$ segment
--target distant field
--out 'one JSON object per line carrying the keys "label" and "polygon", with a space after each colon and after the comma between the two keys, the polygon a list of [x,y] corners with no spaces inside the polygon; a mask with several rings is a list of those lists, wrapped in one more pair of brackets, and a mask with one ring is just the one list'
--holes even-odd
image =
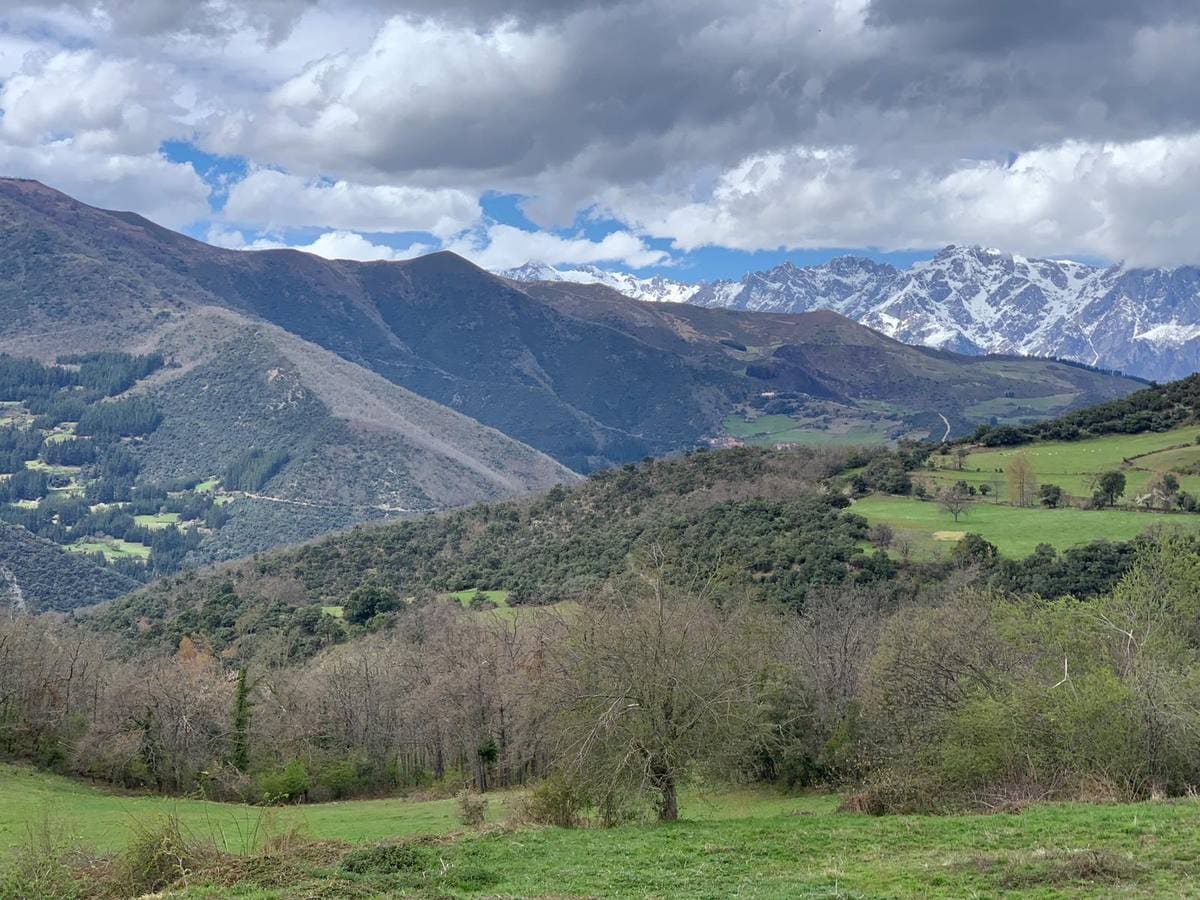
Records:
{"label": "distant field", "polygon": [[133,517],[136,524],[150,530],[156,530],[180,523],[180,517],[178,513],[166,512],[168,513],[137,515]]}
{"label": "distant field", "polygon": [[343,606],[339,605],[325,605],[321,607],[322,614],[337,618],[344,618],[345,611]]}
{"label": "distant field", "polygon": [[503,590],[493,590],[477,591],[474,589],[470,589],[452,593],[447,595],[459,601],[464,607],[469,605],[477,593],[481,593],[491,602],[499,608],[503,608],[508,606],[509,591]]}
{"label": "distant field", "polygon": [[[12,847],[43,822],[64,825],[77,840],[106,849],[121,847],[133,823],[175,812],[189,834],[211,837],[232,851],[298,824],[313,838],[358,843],[457,833],[432,845],[436,872],[472,872],[477,883],[414,893],[378,874],[349,879],[335,866],[313,862],[293,873],[284,885],[270,880],[277,869],[263,868],[264,887],[220,888],[196,879],[179,897],[239,896],[258,900],[326,896],[779,898],[784,897],[1104,897],[1195,896],[1200,888],[1200,850],[1195,831],[1200,802],[1192,799],[1163,803],[1031,806],[1016,815],[872,816],[836,813],[837,798],[827,795],[786,796],[767,790],[735,790],[709,794],[683,793],[680,822],[670,826],[637,824],[608,829],[541,828],[465,833],[455,818],[453,801],[376,800],[263,810],[235,805],[110,794],[23,768],[0,765],[0,846]],[[505,816],[506,796],[492,793],[489,814],[497,820]]]}
{"label": "distant field", "polygon": [[379,840],[392,836],[447,833],[457,827],[453,799],[420,803],[400,800],[363,801],[268,809],[239,805],[145,795],[132,795],[98,790],[73,781],[24,767],[0,763],[0,851],[24,840],[28,830],[48,818],[63,825],[76,840],[107,850],[122,845],[132,824],[140,818],[174,814],[194,833],[211,836],[228,849],[240,851],[257,828],[302,825],[316,835],[350,841]]}
{"label": "distant field", "polygon": [[918,500],[914,498],[873,495],[856,501],[850,509],[874,523],[885,522],[911,541],[914,554],[927,557],[947,554],[962,533],[970,532],[980,534],[1007,556],[1022,557],[1032,552],[1039,543],[1048,543],[1060,550],[1102,539],[1117,541],[1129,540],[1154,526],[1200,531],[1200,516],[1127,510],[1086,510],[1071,508],[1050,510],[1038,507],[1022,508],[987,502],[975,502],[957,522],[935,502]]}
{"label": "distant field", "polygon": [[[1200,467],[1200,446],[1195,443],[1200,428],[1194,426],[1161,433],[1108,436],[1073,442],[1046,442],[1008,448],[984,449],[971,453],[964,462],[964,472],[953,470],[953,457],[934,454],[932,460],[940,469],[932,476],[939,482],[962,479],[974,484],[989,482],[999,489],[999,495],[1006,499],[1007,491],[1003,471],[1014,455],[1023,451],[1030,459],[1038,483],[1055,483],[1074,496],[1090,496],[1089,478],[1093,474],[1116,469],[1124,471],[1127,479],[1126,502],[1142,492],[1155,471],[1164,471],[1193,464]],[[1179,475],[1181,486],[1187,491],[1200,494],[1200,475]]]}
{"label": "distant field", "polygon": [[91,553],[102,552],[109,561],[125,558],[135,558],[143,561],[149,557],[152,548],[140,543],[133,543],[118,539],[104,541],[94,540],[62,546],[65,550],[78,553]]}
{"label": "distant field", "polygon": [[884,423],[873,423],[849,426],[842,430],[832,426],[827,430],[807,426],[788,416],[780,415],[769,415],[750,420],[738,415],[725,418],[723,425],[727,433],[748,443],[772,446],[777,443],[788,443],[812,446],[847,446],[884,443],[889,439],[888,426]]}
{"label": "distant field", "polygon": [[1043,419],[1068,408],[1078,397],[1078,393],[1065,393],[1040,397],[1024,398],[1010,398],[1000,397],[978,403],[966,408],[963,413],[975,420],[988,420],[994,416],[1001,424],[1018,424]]}
{"label": "distant field", "polygon": [[25,466],[27,469],[45,472],[48,475],[60,475],[73,476],[79,474],[81,470],[80,466],[57,465],[48,464],[39,459],[35,459],[26,461]]}

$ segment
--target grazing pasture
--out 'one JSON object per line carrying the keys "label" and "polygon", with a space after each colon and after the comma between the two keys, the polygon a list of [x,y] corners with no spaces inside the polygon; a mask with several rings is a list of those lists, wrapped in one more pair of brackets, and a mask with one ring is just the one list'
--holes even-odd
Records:
{"label": "grazing pasture", "polygon": [[908,538],[915,557],[928,558],[948,554],[961,536],[967,532],[981,535],[1006,556],[1021,557],[1031,554],[1038,544],[1047,543],[1061,550],[1098,540],[1127,541],[1152,528],[1178,528],[1192,532],[1200,530],[1200,516],[1194,514],[1153,512],[1121,509],[1087,510],[1075,508],[1046,509],[1039,507],[1022,508],[984,501],[972,502],[956,524],[952,515],[934,501],[905,497],[873,495],[855,501],[851,510],[863,516],[872,524],[884,522],[894,529],[898,538]]}
{"label": "grazing pasture", "polygon": [[[478,832],[459,824],[454,800],[413,801],[396,798],[265,809],[239,805],[110,793],[23,767],[0,765],[0,847],[16,854],[42,834],[57,834],[73,845],[113,853],[169,815],[177,818],[184,840],[244,858],[207,850],[163,896],[196,898],[233,895],[261,900],[298,896],[535,897],[711,897],[858,896],[921,897],[998,896],[1034,897],[1193,896],[1200,888],[1200,846],[1194,837],[1200,806],[1195,799],[1133,804],[1052,804],[1031,806],[1012,815],[876,816],[838,812],[839,797],[822,794],[791,796],[768,790],[687,791],[681,821],[672,825],[628,824],[613,829],[500,826],[516,805],[517,794],[489,794],[488,825]],[[409,848],[393,852],[373,850],[382,843]]]}

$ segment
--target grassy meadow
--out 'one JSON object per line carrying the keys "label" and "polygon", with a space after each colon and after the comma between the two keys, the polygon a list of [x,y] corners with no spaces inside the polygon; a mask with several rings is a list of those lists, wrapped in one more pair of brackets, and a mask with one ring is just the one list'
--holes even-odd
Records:
{"label": "grassy meadow", "polygon": [[[1096,473],[1119,469],[1127,475],[1126,502],[1145,491],[1145,486],[1155,472],[1185,470],[1192,466],[1200,467],[1200,446],[1195,443],[1200,430],[1192,426],[1165,432],[1107,436],[1072,442],[1042,442],[1014,447],[976,449],[964,461],[962,471],[956,470],[953,456],[935,455],[932,459],[937,466],[931,477],[938,483],[951,482],[961,479],[974,484],[991,483],[1003,500],[1008,498],[1003,471],[1017,453],[1024,452],[1032,464],[1037,483],[1059,484],[1067,493],[1077,496],[1091,496],[1090,478]],[[1177,473],[1182,489],[1194,493],[1200,492],[1200,476]]]}
{"label": "grassy meadow", "polygon": [[[1030,807],[1016,814],[876,817],[838,812],[838,797],[826,795],[787,796],[769,790],[690,791],[683,796],[681,821],[672,825],[631,824],[610,829],[526,827],[503,822],[515,795],[491,795],[488,827],[474,832],[457,823],[455,801],[372,800],[264,810],[236,805],[113,794],[21,767],[0,766],[0,844],[10,854],[27,842],[29,830],[65,828],[74,842],[118,852],[138,829],[171,813],[178,817],[184,835],[249,857],[208,867],[196,865],[174,887],[157,896],[254,898],[406,896],[427,897],[917,897],[1020,896],[1027,897],[1200,896],[1200,800],[1137,804],[1054,804]],[[377,852],[353,848],[400,842],[411,849],[404,868],[364,865]],[[295,829],[304,837],[263,847],[264,840]]]}
{"label": "grassy meadow", "polygon": [[833,446],[853,446],[884,443],[889,440],[889,422],[847,421],[836,423],[827,429],[819,429],[787,415],[763,415],[750,419],[738,414],[726,418],[722,424],[726,432],[748,444],[770,446],[783,443],[814,447]]}
{"label": "grassy meadow", "polygon": [[851,510],[863,516],[872,524],[883,522],[891,526],[899,537],[908,538],[915,558],[928,558],[948,553],[965,532],[976,533],[995,545],[1003,555],[1020,558],[1031,553],[1039,543],[1048,543],[1060,551],[1097,540],[1126,541],[1153,527],[1180,528],[1190,531],[1200,530],[1200,516],[1192,514],[1153,512],[1121,509],[1087,510],[1076,508],[1045,509],[1039,506],[1021,508],[999,503],[981,501],[972,503],[957,521],[935,501],[896,496],[872,495],[855,501]]}
{"label": "grassy meadow", "polygon": [[[1022,557],[1032,552],[1040,542],[1050,544],[1060,551],[1099,540],[1127,541],[1152,528],[1200,530],[1200,516],[1188,513],[1156,511],[1136,505],[1157,472],[1172,472],[1178,478],[1181,490],[1200,495],[1200,473],[1200,455],[1196,426],[1166,432],[1108,436],[1072,442],[1039,442],[1014,447],[973,449],[962,462],[961,470],[954,455],[937,453],[930,457],[930,467],[912,472],[913,483],[924,484],[930,499],[876,494],[856,500],[852,509],[873,524],[887,523],[917,560],[947,555],[964,533],[978,533],[1008,557]],[[1033,467],[1035,484],[1058,484],[1074,501],[1054,510],[1037,505],[1022,508],[1009,505],[1006,469],[1018,453],[1024,453]],[[1079,501],[1092,495],[1095,475],[1117,469],[1126,475],[1126,491],[1115,508],[1085,509]],[[975,497],[957,521],[932,498],[940,489],[961,480],[988,491]]]}

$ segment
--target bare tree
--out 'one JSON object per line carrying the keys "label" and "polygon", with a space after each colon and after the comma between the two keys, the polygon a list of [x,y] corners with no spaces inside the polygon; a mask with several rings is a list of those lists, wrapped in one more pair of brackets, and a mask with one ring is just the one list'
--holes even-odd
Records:
{"label": "bare tree", "polygon": [[1027,454],[1022,451],[1013,456],[1006,469],[1009,502],[1014,506],[1025,507],[1032,505],[1037,490],[1036,477],[1032,464]]}
{"label": "bare tree", "polygon": [[559,648],[558,671],[554,678],[557,734],[556,761],[571,779],[595,796],[608,796],[629,789],[648,791],[656,797],[660,822],[678,818],[678,785],[689,773],[702,764],[736,766],[767,740],[770,730],[764,698],[774,667],[772,659],[785,629],[760,607],[740,603],[720,609],[702,588],[680,589],[665,583],[665,562],[659,554],[649,570],[618,595],[579,611],[568,623],[568,635]]}
{"label": "bare tree", "polygon": [[941,508],[952,515],[956,524],[961,516],[967,512],[970,504],[968,490],[964,490],[960,482],[942,489],[938,495],[938,503]]}

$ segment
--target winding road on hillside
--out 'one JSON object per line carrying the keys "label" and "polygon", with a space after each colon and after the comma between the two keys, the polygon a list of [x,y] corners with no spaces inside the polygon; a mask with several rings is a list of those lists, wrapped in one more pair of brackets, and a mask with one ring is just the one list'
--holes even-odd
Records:
{"label": "winding road on hillside", "polygon": [[940,412],[936,414],[942,419],[946,429],[940,443],[946,443],[949,437],[951,429],[951,425],[948,419]]}

